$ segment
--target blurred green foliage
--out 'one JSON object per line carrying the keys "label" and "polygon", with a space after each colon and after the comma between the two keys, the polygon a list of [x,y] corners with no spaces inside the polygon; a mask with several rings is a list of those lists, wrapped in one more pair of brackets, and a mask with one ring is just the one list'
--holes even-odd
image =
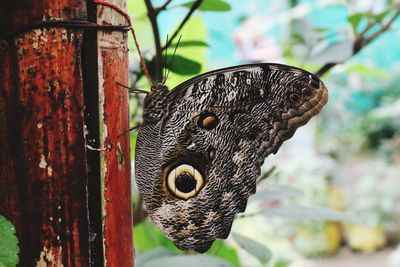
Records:
{"label": "blurred green foliage", "polygon": [[[167,249],[170,255],[179,255],[188,254],[175,247],[173,243],[166,237],[161,232],[153,223],[148,220],[145,220],[134,227],[135,252],[139,255],[145,255],[146,258],[146,252],[148,253],[156,249],[161,247]],[[212,246],[206,254],[206,255],[219,257],[229,263],[233,266],[240,267],[239,259],[235,249],[226,244],[221,240],[217,240]]]}
{"label": "blurred green foliage", "polygon": [[[329,63],[338,64],[338,68],[322,77],[330,91],[329,104],[312,126],[312,148],[291,159],[289,152],[271,164],[276,164],[276,171],[270,172],[271,167],[264,170],[270,178],[260,183],[257,194],[251,198],[247,212],[237,218],[233,228],[234,233],[227,241],[217,240],[204,257],[192,257],[191,253],[179,251],[150,221],[145,220],[135,226],[135,243],[137,267],[150,266],[160,260],[177,263],[189,260],[208,266],[223,264],[234,266],[252,266],[287,267],[299,256],[292,250],[293,246],[307,256],[320,256],[336,253],[344,240],[350,241],[356,234],[349,225],[360,225],[360,219],[365,225],[364,233],[378,233],[395,232],[395,236],[400,236],[397,222],[400,217],[400,211],[396,204],[400,199],[400,195],[395,188],[400,157],[400,105],[399,66],[393,63],[399,60],[400,52],[396,45],[400,39],[398,29],[378,37],[380,27],[389,21],[400,8],[392,1],[379,1],[378,8],[367,9],[358,1],[272,1],[268,5],[261,1],[254,1],[255,10],[246,13],[243,2],[237,1],[205,0],[180,30],[183,38],[172,61],[172,55],[177,43],[176,38],[163,53],[165,72],[170,72],[166,84],[172,88],[191,77],[208,70],[208,66],[218,66],[219,55],[226,54],[230,57],[229,65],[239,62],[238,54],[245,63],[270,60],[298,66],[314,72]],[[128,1],[128,8],[150,71],[154,72],[155,49],[151,26],[144,1]],[[161,11],[159,15],[170,18],[170,25],[160,25],[162,47],[166,42],[166,30],[176,29],[195,1],[185,1],[173,0],[166,10]],[[131,86],[149,89],[139,65],[139,58],[132,52]],[[133,126],[141,120],[142,97],[132,96],[131,102]],[[354,52],[360,34],[375,41],[365,47],[355,56]],[[222,23],[227,17],[237,23],[235,33],[230,32],[228,44],[223,42],[223,34],[234,30]],[[264,6],[273,7],[278,6],[276,14],[262,14]],[[263,234],[259,222],[263,221],[262,227],[274,229],[268,234]],[[137,133],[131,133],[132,154]],[[276,238],[284,239],[285,245],[277,244]],[[234,42],[235,51],[228,50]],[[160,6],[163,1],[152,1]],[[223,262],[216,261],[214,256],[219,257]],[[130,42],[131,51],[135,50]]]}

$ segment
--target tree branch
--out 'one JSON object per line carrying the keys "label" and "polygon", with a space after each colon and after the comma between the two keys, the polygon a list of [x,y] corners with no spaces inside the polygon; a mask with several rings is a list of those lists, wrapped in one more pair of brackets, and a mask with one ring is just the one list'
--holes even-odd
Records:
{"label": "tree branch", "polygon": [[[398,10],[388,22],[384,25],[382,25],[380,29],[369,37],[365,37],[366,33],[371,29],[377,24],[381,22],[377,22],[373,23],[369,22],[364,30],[359,34],[354,43],[353,48],[353,56],[357,54],[360,51],[366,46],[381,35],[383,33],[387,31],[396,19],[400,14],[400,10]],[[338,64],[339,63],[328,63],[324,65],[314,74],[319,77],[320,77],[330,70],[332,68]]]}
{"label": "tree branch", "polygon": [[134,207],[133,214],[133,219],[134,217],[133,223],[134,221],[134,226],[138,224],[148,217],[147,211],[144,209],[143,204],[143,199],[141,195],[139,195],[138,201],[136,207]]}
{"label": "tree branch", "polygon": [[158,15],[161,11],[165,10],[172,1],[173,0],[166,0],[164,4],[159,7],[155,8],[156,15]]}
{"label": "tree branch", "polygon": [[400,10],[398,10],[395,14],[386,24],[387,25],[382,25],[381,29],[370,36],[371,37],[366,38],[363,40],[364,46],[368,44],[373,40],[375,39],[383,33],[387,31],[394,22],[396,19],[400,14]]}
{"label": "tree branch", "polygon": [[203,1],[204,0],[196,0],[192,6],[187,14],[171,37],[162,49],[163,50],[170,46],[170,45],[177,36],[182,29],[183,27],[190,18],[195,10],[200,6]]}
{"label": "tree branch", "polygon": [[162,81],[163,77],[163,67],[164,65],[162,53],[173,41],[177,37],[179,33],[190,18],[195,10],[200,6],[203,0],[196,0],[190,8],[189,12],[186,15],[176,30],[171,37],[167,42],[164,47],[161,46],[159,30],[157,19],[158,14],[163,10],[167,8],[167,7],[173,0],[166,0],[164,4],[157,8],[153,7],[151,0],[145,0],[147,10],[147,14],[153,30],[154,42],[156,53],[154,57],[151,61],[154,61],[154,70],[156,70],[152,72],[152,79],[156,81]]}
{"label": "tree branch", "polygon": [[146,8],[147,6],[148,15],[152,28],[153,31],[154,41],[156,53],[154,60],[155,60],[155,72],[153,72],[153,80],[158,81],[156,82],[162,81],[163,76],[162,72],[163,68],[163,61],[161,44],[160,39],[159,30],[157,20],[157,12],[154,8],[151,2],[151,0],[145,0]]}

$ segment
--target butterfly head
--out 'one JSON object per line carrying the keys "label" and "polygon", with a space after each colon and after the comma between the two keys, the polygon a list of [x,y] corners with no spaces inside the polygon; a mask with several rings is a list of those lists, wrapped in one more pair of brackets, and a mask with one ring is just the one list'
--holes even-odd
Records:
{"label": "butterfly head", "polygon": [[143,118],[144,124],[153,124],[160,120],[164,117],[166,110],[166,96],[169,92],[168,87],[161,83],[157,83],[156,85],[152,86],[150,92],[146,96],[144,100],[144,111]]}
{"label": "butterfly head", "polygon": [[150,94],[168,93],[167,92],[169,91],[167,86],[163,83],[159,83],[161,82],[157,83],[151,87],[151,91]]}

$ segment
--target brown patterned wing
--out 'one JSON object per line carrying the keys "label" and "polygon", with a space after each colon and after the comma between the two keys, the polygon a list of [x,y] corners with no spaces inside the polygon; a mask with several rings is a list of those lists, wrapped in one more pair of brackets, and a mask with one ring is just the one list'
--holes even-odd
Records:
{"label": "brown patterned wing", "polygon": [[140,129],[137,142],[136,163],[136,179],[138,187],[144,199],[150,218],[179,248],[205,252],[216,238],[226,238],[229,234],[233,220],[236,214],[245,210],[249,196],[256,192],[256,180],[260,173],[260,167],[269,154],[276,153],[282,143],[293,135],[297,128],[308,122],[310,118],[317,114],[327,102],[328,94],[326,87],[317,77],[301,69],[277,64],[253,64],[218,70],[198,76],[185,82],[169,92],[161,85],[157,86],[145,100],[144,127]]}

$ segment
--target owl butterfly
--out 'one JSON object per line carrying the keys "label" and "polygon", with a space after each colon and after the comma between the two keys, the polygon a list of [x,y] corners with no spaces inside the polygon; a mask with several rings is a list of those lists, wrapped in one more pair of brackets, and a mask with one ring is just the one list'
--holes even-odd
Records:
{"label": "owl butterfly", "polygon": [[277,64],[253,64],[227,68],[213,71],[195,77],[179,85],[170,91],[162,84],[157,84],[146,97],[144,101],[143,126],[139,131],[136,148],[136,161],[135,171],[137,186],[144,200],[150,219],[181,249],[205,253],[217,238],[228,238],[235,214],[245,211],[248,199],[256,190],[256,181],[265,158],[272,153],[276,153],[283,142],[293,136],[296,129],[309,121],[311,117],[317,114],[327,102],[328,92],[322,81],[309,72],[293,67]]}

